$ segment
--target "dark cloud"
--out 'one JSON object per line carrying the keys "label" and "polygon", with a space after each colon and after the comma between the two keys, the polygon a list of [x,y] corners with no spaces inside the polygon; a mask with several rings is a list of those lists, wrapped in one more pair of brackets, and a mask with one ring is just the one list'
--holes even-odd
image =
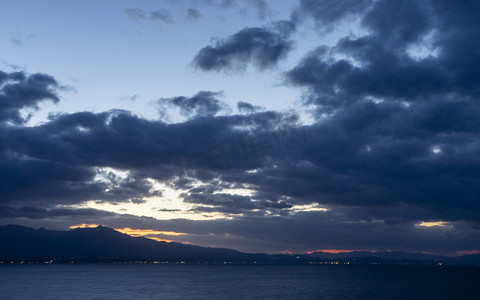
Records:
{"label": "dark cloud", "polygon": [[[191,163],[183,166],[193,176],[199,180],[217,185],[223,183],[225,188],[248,186],[257,192],[250,204],[255,203],[265,211],[270,206],[264,203],[314,204],[368,207],[416,206],[432,211],[431,215],[445,220],[476,219],[477,204],[475,198],[479,191],[475,183],[478,179],[474,171],[478,154],[476,104],[468,99],[459,107],[456,101],[447,99],[442,102],[422,102],[405,107],[400,103],[382,103],[362,102],[337,112],[335,118],[310,126],[296,127],[285,121],[283,128],[278,126],[283,120],[271,112],[259,113],[247,116],[206,117],[171,125],[156,121],[146,121],[122,111],[99,114],[86,113],[58,116],[49,123],[36,127],[11,129],[3,134],[4,148],[2,175],[3,196],[5,202],[49,199],[54,203],[76,203],[91,199],[113,202],[118,201],[140,201],[144,197],[159,195],[145,178],[169,180],[178,175],[176,162],[178,158],[187,158],[194,152]],[[107,170],[97,170],[98,165],[129,171],[129,178],[125,179]],[[217,190],[191,191],[206,198]],[[443,123],[434,121],[442,114],[451,117],[443,119]],[[390,217],[407,220],[404,214]],[[383,219],[390,218],[386,209]]]}
{"label": "dark cloud", "polygon": [[249,114],[250,113],[254,113],[263,110],[263,108],[259,106],[244,102],[241,101],[237,103],[237,107],[240,112],[243,113]]}
{"label": "dark cloud", "polygon": [[181,212],[181,209],[167,209],[161,208],[159,209],[153,209],[160,212]]}
{"label": "dark cloud", "polygon": [[[365,1],[357,1],[350,12],[335,9],[335,3],[318,11],[306,9],[311,1],[301,1],[302,9],[320,23],[332,24],[348,13],[356,13],[361,19],[360,24],[369,32],[363,37],[345,36],[333,47],[322,46],[311,52],[294,68],[286,74],[290,83],[307,88],[306,102],[316,107],[320,122],[312,127],[308,134],[310,140],[315,142],[306,153],[311,163],[309,170],[285,169],[284,173],[292,174],[291,185],[302,183],[304,188],[288,194],[286,188],[281,192],[306,200],[317,189],[316,199],[323,203],[370,207],[366,210],[359,210],[357,216],[365,212],[365,218],[378,218],[395,222],[421,218],[434,218],[454,221],[464,219],[479,221],[477,213],[480,207],[475,195],[479,192],[475,184],[480,178],[472,171],[478,163],[478,123],[475,116],[479,110],[477,76],[471,73],[471,66],[478,62],[474,55],[464,53],[480,49],[480,43],[472,42],[471,35],[480,32],[479,26],[472,26],[474,16],[478,10],[477,4],[457,6],[433,1],[418,2],[414,1],[376,1],[368,9]],[[309,186],[306,176],[323,180]],[[343,59],[335,58],[339,53]]]}
{"label": "dark cloud", "polygon": [[95,217],[99,218],[111,216],[115,216],[115,213],[99,210],[88,208],[67,209],[67,208],[46,209],[37,207],[24,207],[26,206],[20,208],[0,207],[0,218],[4,218],[13,219],[17,218],[38,219],[60,218],[79,217]]}
{"label": "dark cloud", "polygon": [[[36,157],[28,157],[3,153],[0,163],[2,167],[0,174],[2,181],[0,188],[2,194],[0,201],[6,203],[28,204],[36,202],[47,207],[54,206],[58,204],[72,204],[84,202],[88,199],[115,203],[128,201],[133,202],[142,202],[143,198],[161,194],[153,188],[150,182],[143,178],[139,178],[132,174],[127,178],[116,178],[109,174],[88,165],[70,163],[59,158],[50,160],[44,159],[40,160]],[[103,177],[99,180],[98,176]]]}
{"label": "dark cloud", "polygon": [[[124,201],[141,202],[144,197],[159,195],[159,191],[155,190],[145,176],[136,173],[137,166],[131,165],[136,159],[134,152],[146,142],[139,133],[144,130],[137,126],[138,132],[129,137],[127,132],[120,133],[128,127],[114,129],[108,125],[115,125],[117,118],[128,117],[118,112],[98,114],[82,113],[59,116],[44,126],[20,128],[4,128],[1,132],[2,144],[0,162],[1,166],[0,177],[1,201],[5,203],[16,203],[41,202],[47,207],[62,203],[67,204],[80,203],[88,199],[115,203]],[[140,166],[148,161],[155,161],[158,153],[148,150],[150,159],[138,162]],[[110,172],[105,166],[109,166],[126,172],[126,177]],[[158,164],[152,164],[153,169]],[[115,137],[115,130],[119,135]]]}
{"label": "dark cloud", "polygon": [[[227,214],[253,215],[264,215],[273,211],[291,208],[293,206],[283,201],[275,201],[263,199],[255,199],[249,196],[238,195],[223,193],[204,193],[206,192],[198,193],[191,190],[187,193],[183,193],[181,196],[186,203],[198,204],[192,210],[196,212],[219,212]],[[198,191],[198,189],[193,189],[194,191]]]}
{"label": "dark cloud", "polygon": [[228,111],[229,107],[224,103],[216,98],[217,97],[223,94],[220,92],[201,91],[189,98],[184,96],[169,98],[163,98],[157,101],[159,111],[162,116],[166,116],[168,108],[172,107],[179,108],[180,114],[189,118],[194,116],[199,117],[213,116],[223,111]]}
{"label": "dark cloud", "polygon": [[245,69],[248,64],[253,64],[257,69],[261,70],[272,67],[281,59],[284,58],[291,50],[294,44],[288,38],[294,30],[294,24],[286,21],[276,22],[271,28],[248,27],[227,38],[218,40],[213,46],[208,46],[201,49],[194,59],[195,66],[205,71],[240,70]]}
{"label": "dark cloud", "polygon": [[[370,33],[361,37],[346,37],[340,40],[336,46],[330,49],[322,47],[312,52],[296,67],[287,74],[291,83],[308,87],[312,90],[310,99],[318,104],[338,104],[360,100],[367,96],[383,98],[404,99],[408,101],[426,100],[451,93],[478,97],[478,76],[472,73],[472,68],[477,62],[474,50],[480,46],[471,39],[478,27],[463,27],[455,22],[444,24],[452,21],[443,4],[436,2],[404,1],[393,2],[377,1],[371,9],[366,12],[361,23]],[[348,59],[335,60],[331,58],[336,54],[346,55]],[[462,14],[466,14],[455,7],[451,7],[447,11]],[[445,25],[453,31],[444,30]],[[465,17],[468,21],[472,13]],[[463,53],[468,49],[470,54]],[[473,13],[475,8],[470,8]]]}
{"label": "dark cloud", "polygon": [[89,200],[104,201],[113,203],[124,202],[142,202],[144,198],[160,195],[160,191],[154,189],[150,178],[165,181],[178,175],[178,160],[193,153],[199,157],[191,167],[196,167],[195,174],[203,179],[212,178],[211,170],[224,169],[222,157],[214,148],[225,140],[236,138],[240,133],[236,127],[257,125],[265,127],[281,117],[274,113],[267,113],[242,116],[216,117],[212,116],[222,107],[222,103],[215,99],[216,93],[201,92],[191,98],[181,97],[169,99],[170,104],[178,106],[188,114],[195,113],[198,117],[184,123],[168,124],[158,121],[149,121],[119,110],[95,114],[87,112],[52,116],[49,122],[42,125],[30,127],[15,127],[5,126],[0,128],[0,178],[1,202],[27,206],[31,202],[41,203],[47,207],[53,207],[58,204],[74,204]]}
{"label": "dark cloud", "polygon": [[27,121],[28,117],[22,116],[21,110],[25,108],[37,109],[40,102],[47,100],[58,102],[59,98],[56,93],[58,85],[54,78],[48,75],[39,73],[33,74],[28,74],[21,72],[7,73],[0,71],[0,122],[10,122],[16,124],[21,124]]}

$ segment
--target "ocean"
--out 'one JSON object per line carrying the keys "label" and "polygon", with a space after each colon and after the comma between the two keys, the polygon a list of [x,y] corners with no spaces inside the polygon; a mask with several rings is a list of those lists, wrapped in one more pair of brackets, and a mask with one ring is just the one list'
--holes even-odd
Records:
{"label": "ocean", "polygon": [[168,265],[146,264],[75,264],[21,265],[0,265],[0,299],[7,299],[480,299],[480,267],[388,265],[309,265],[291,266],[269,265]]}

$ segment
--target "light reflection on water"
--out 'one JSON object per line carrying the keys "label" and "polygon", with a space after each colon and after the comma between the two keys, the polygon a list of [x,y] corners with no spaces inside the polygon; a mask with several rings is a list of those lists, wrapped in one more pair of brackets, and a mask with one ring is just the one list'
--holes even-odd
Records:
{"label": "light reflection on water", "polygon": [[417,266],[363,266],[357,265],[341,266],[298,266],[176,265],[93,265],[16,265],[0,267],[0,299],[189,299],[480,299],[480,268]]}

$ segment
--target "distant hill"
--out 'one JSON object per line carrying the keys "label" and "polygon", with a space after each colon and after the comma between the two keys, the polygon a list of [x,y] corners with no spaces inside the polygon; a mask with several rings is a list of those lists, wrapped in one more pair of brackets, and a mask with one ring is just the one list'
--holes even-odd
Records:
{"label": "distant hill", "polygon": [[0,261],[38,261],[53,260],[57,262],[69,262],[73,260],[79,262],[148,261],[198,263],[221,263],[302,264],[314,263],[365,264],[379,263],[384,264],[398,264],[402,263],[417,264],[438,264],[439,262],[451,264],[480,264],[480,255],[467,255],[459,257],[450,257],[436,256],[419,253],[395,252],[368,252],[362,251],[334,254],[322,252],[317,252],[310,255],[304,254],[280,254],[276,255],[243,253],[235,250],[220,248],[213,248],[190,245],[172,242],[161,242],[142,237],[134,237],[118,232],[113,229],[101,226],[94,228],[79,228],[66,231],[54,231],[43,229],[36,229],[15,225],[0,226]]}
{"label": "distant hill", "polygon": [[319,252],[315,252],[309,255],[312,257],[320,259],[333,259],[348,260],[354,263],[361,264],[377,263],[392,264],[399,263],[422,264],[436,264],[440,263],[453,264],[480,265],[480,254],[476,254],[453,257],[436,255],[421,253],[416,253],[397,251],[374,252],[364,251],[355,251],[351,252],[337,253]]}
{"label": "distant hill", "polygon": [[43,229],[36,229],[13,225],[0,226],[0,259],[42,259],[46,258],[69,259],[77,258],[86,259],[118,259],[178,261],[238,261],[255,259],[256,255],[248,255],[235,250],[203,247],[176,243],[160,242],[142,237],[134,237],[116,231],[110,228],[99,226],[95,228],[79,228],[67,231],[51,231]]}
{"label": "distant hill", "polygon": [[351,257],[360,258],[376,258],[386,260],[424,260],[428,261],[443,260],[449,259],[444,256],[433,255],[421,253],[415,253],[396,251],[375,252],[363,251],[354,251],[352,252],[337,253],[319,252],[315,252],[311,254],[312,257],[323,258],[338,258],[336,259],[345,258],[353,258]]}

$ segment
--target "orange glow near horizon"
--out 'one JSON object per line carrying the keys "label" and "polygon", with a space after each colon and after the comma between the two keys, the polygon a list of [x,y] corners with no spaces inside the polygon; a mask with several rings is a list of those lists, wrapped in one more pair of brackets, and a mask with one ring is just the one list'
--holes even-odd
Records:
{"label": "orange glow near horizon", "polygon": [[459,255],[465,255],[480,254],[480,250],[459,250],[461,251],[457,251],[455,252]]}
{"label": "orange glow near horizon", "polygon": [[450,224],[449,222],[439,221],[427,222],[423,221],[421,222],[416,224],[416,226],[421,227],[445,227],[450,226]]}
{"label": "orange glow near horizon", "polygon": [[73,225],[69,227],[70,229],[83,228],[95,228],[101,225],[97,224],[90,224],[82,223],[84,224],[74,225]]}
{"label": "orange glow near horizon", "polygon": [[163,239],[156,237],[143,236],[143,237],[157,241],[162,242],[167,242],[169,243],[173,241],[171,240]]}
{"label": "orange glow near horizon", "polygon": [[[186,233],[171,231],[160,231],[148,229],[137,229],[127,227],[123,228],[113,228],[117,231],[135,237],[143,237],[151,239],[156,241],[167,242],[172,242],[173,240],[156,237],[150,235],[159,235],[174,236],[187,235]],[[101,225],[97,224],[90,224],[82,223],[84,224],[74,225],[69,227],[70,229],[83,228],[95,228]]]}
{"label": "orange glow near horizon", "polygon": [[127,227],[123,228],[115,228],[115,230],[132,236],[136,236],[155,235],[160,235],[158,234],[165,235],[173,236],[188,235],[185,233],[178,232],[172,231],[160,231],[148,229],[135,229]]}
{"label": "orange glow near horizon", "polygon": [[171,231],[160,231],[148,229],[135,229],[127,227],[123,228],[115,228],[116,231],[135,237],[142,237],[151,239],[157,241],[162,242],[166,242],[170,243],[174,240],[159,238],[160,237],[150,236],[153,235],[160,235],[175,236],[186,235],[186,233],[177,232]]}

